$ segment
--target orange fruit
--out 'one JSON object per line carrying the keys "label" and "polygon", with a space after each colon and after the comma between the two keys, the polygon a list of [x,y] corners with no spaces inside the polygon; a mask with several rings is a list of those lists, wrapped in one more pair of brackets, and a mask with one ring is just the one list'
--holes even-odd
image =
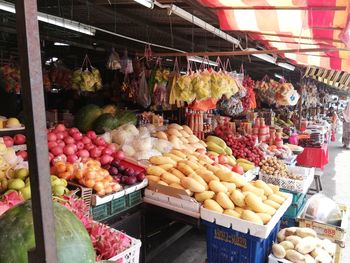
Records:
{"label": "orange fruit", "polygon": [[63,172],[58,173],[58,177],[62,178],[63,179],[69,180],[69,177],[72,175],[68,172],[65,171]]}
{"label": "orange fruit", "polygon": [[107,194],[111,194],[113,191],[112,187],[110,186],[109,186],[105,188],[105,193]]}
{"label": "orange fruit", "polygon": [[97,193],[98,196],[104,196],[106,194],[104,189],[98,192]]}
{"label": "orange fruit", "polygon": [[77,180],[78,178],[78,180],[83,178],[83,174],[82,170],[78,170],[80,169],[76,170],[75,169],[74,175]]}
{"label": "orange fruit", "polygon": [[89,179],[85,181],[85,186],[89,188],[93,188],[95,184],[95,181],[91,179]]}
{"label": "orange fruit", "polygon": [[71,174],[75,173],[74,172],[74,168],[73,164],[66,164],[66,171],[70,173]]}
{"label": "orange fruit", "polygon": [[55,163],[55,168],[58,173],[61,173],[66,171],[66,165],[62,162],[59,162]]}
{"label": "orange fruit", "polygon": [[93,188],[96,192],[99,192],[104,189],[104,187],[103,183],[99,182],[96,182]]}

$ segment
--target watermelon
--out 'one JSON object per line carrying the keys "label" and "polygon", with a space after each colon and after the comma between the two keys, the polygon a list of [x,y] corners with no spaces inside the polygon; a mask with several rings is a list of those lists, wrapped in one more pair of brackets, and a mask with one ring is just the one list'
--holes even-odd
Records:
{"label": "watermelon", "polygon": [[96,119],[103,113],[101,108],[99,106],[92,104],[90,104],[83,107],[79,110],[75,116],[75,125],[81,132],[85,133],[90,130],[91,130]]}
{"label": "watermelon", "polygon": [[[1,249],[0,258],[0,262],[13,263],[28,263],[28,251],[35,247],[35,241],[32,214],[32,205],[30,200],[25,202],[11,208],[0,217],[0,245]],[[58,263],[95,263],[96,255],[90,237],[84,226],[76,216],[72,212],[62,205],[54,201],[55,229],[55,233],[57,249]]]}
{"label": "watermelon", "polygon": [[97,134],[101,134],[107,131],[113,130],[114,129],[118,127],[118,121],[112,114],[108,113],[104,113],[97,118],[93,124],[93,129]]}

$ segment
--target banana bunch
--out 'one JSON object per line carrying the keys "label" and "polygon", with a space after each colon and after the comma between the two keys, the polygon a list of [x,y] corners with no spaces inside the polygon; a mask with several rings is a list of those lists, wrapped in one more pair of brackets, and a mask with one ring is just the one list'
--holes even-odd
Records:
{"label": "banana bunch", "polygon": [[232,156],[232,152],[231,148],[226,145],[225,141],[220,138],[216,136],[208,136],[206,139],[206,141],[208,153],[210,153],[217,156],[218,155],[222,154],[227,156],[229,163],[229,164],[233,166],[236,165],[236,160],[234,156]]}
{"label": "banana bunch", "polygon": [[255,165],[251,162],[248,160],[241,158],[240,158],[236,160],[237,164],[238,164],[243,168],[244,172],[246,172],[250,170],[255,168]]}

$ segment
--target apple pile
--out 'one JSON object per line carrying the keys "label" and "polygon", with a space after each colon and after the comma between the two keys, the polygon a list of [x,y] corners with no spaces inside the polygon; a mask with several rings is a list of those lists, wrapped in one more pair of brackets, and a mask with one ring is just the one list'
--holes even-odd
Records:
{"label": "apple pile", "polygon": [[54,128],[49,130],[47,135],[48,139],[49,157],[50,163],[53,159],[65,160],[70,163],[73,163],[79,160],[84,163],[88,161],[91,158],[95,160],[100,161],[102,165],[110,163],[114,160],[113,159],[112,155],[116,152],[116,148],[114,144],[109,144],[101,137],[97,136],[94,131],[89,131],[84,135],[76,128],[66,128],[63,124],[59,124]]}

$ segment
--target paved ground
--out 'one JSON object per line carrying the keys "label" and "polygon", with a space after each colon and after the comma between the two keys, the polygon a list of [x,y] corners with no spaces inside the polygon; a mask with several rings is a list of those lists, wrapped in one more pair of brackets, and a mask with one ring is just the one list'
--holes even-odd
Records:
{"label": "paved ground", "polygon": [[[339,203],[345,204],[350,208],[350,150],[345,150],[341,144],[341,135],[337,136],[338,141],[334,142],[329,145],[329,163],[326,168],[322,179],[323,193],[334,200]],[[203,263],[206,258],[206,246],[205,235],[197,230],[193,230],[188,233],[177,241],[169,248],[151,261],[153,263]],[[348,233],[347,237],[346,248],[343,250],[342,263],[350,263],[350,236]],[[347,232],[350,233],[350,224]]]}
{"label": "paved ground", "polygon": [[[337,202],[344,204],[350,207],[350,150],[342,149],[341,139],[341,135],[337,135],[337,142],[331,143],[329,146],[329,163],[326,168],[324,172],[324,176],[322,179],[323,193]],[[350,224],[347,231],[346,247],[343,249],[343,253],[341,262],[347,263],[350,262]]]}

